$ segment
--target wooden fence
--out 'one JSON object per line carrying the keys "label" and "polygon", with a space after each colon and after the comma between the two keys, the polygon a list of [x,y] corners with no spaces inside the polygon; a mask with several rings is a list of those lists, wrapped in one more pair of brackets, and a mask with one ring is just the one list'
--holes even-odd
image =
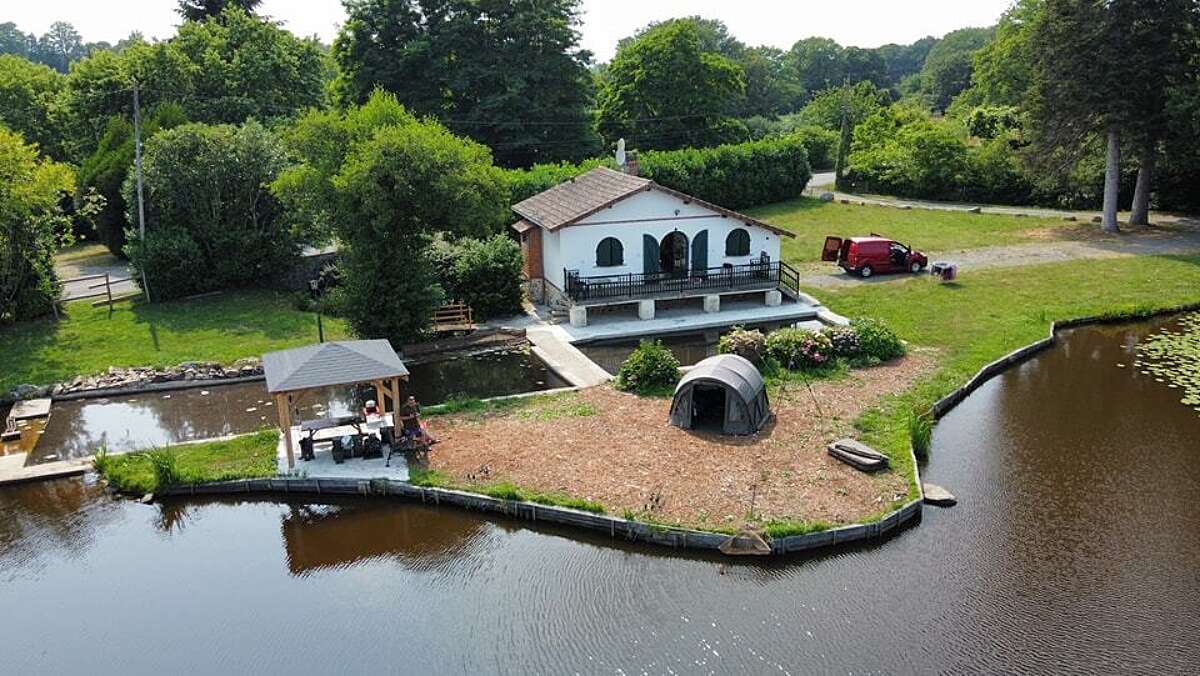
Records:
{"label": "wooden fence", "polygon": [[[88,281],[95,282],[87,286],[88,293],[72,296],[63,300],[74,301],[95,298],[101,298],[92,302],[93,308],[107,304],[110,308],[116,303],[141,297],[143,293],[139,290],[121,295],[114,295],[113,285],[120,283],[134,281],[129,277],[113,277],[108,273],[87,275],[59,280],[62,285]],[[57,304],[54,309],[57,317]]]}

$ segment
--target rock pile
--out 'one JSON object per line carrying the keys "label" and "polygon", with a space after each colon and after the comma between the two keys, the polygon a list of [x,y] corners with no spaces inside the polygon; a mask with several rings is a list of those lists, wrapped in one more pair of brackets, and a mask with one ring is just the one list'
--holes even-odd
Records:
{"label": "rock pile", "polygon": [[240,359],[227,367],[215,362],[184,362],[172,367],[163,368],[145,367],[110,367],[106,373],[90,376],[78,376],[71,380],[52,385],[40,386],[25,384],[19,385],[7,394],[7,398],[13,400],[58,396],[95,390],[120,389],[138,390],[152,383],[186,381],[206,381],[258,376],[263,373],[261,360],[253,357]]}

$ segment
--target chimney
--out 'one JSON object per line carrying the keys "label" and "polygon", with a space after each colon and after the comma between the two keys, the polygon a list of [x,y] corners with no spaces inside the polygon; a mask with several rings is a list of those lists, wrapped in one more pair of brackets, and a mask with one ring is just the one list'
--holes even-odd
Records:
{"label": "chimney", "polygon": [[639,176],[640,167],[636,151],[629,151],[626,155],[626,161],[623,168],[625,173],[631,176]]}

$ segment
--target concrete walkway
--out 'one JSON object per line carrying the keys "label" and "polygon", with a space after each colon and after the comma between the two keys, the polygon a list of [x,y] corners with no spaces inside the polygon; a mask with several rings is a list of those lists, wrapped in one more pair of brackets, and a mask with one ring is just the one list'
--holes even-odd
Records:
{"label": "concrete walkway", "polygon": [[[60,279],[67,279],[81,276],[109,274],[112,279],[130,278],[130,271],[127,263],[110,254],[100,254],[63,263],[56,264],[56,271]],[[91,285],[104,282],[100,279],[63,284],[63,300],[70,300],[104,291],[103,287],[95,289],[87,288]],[[136,284],[131,281],[124,281],[111,285],[114,296],[138,291]]]}
{"label": "concrete walkway", "polygon": [[[1181,223],[1171,228],[1153,228],[1113,235],[1097,234],[1074,240],[1052,240],[1004,246],[929,253],[930,261],[950,261],[959,264],[961,274],[984,269],[1032,266],[1078,260],[1114,259],[1139,256],[1200,254],[1200,229]],[[865,279],[847,274],[831,264],[814,264],[801,273],[801,284],[808,287],[833,288],[863,284],[894,283],[914,278],[910,274],[883,275]]]}
{"label": "concrete walkway", "polygon": [[613,376],[593,362],[570,343],[574,342],[562,325],[542,323],[528,326],[526,336],[532,345],[534,354],[543,361],[556,373],[574,387],[592,387],[609,381]]}
{"label": "concrete walkway", "polygon": [[0,486],[12,484],[55,479],[83,474],[91,468],[93,458],[89,457],[25,466],[27,454],[19,453],[0,457]]}

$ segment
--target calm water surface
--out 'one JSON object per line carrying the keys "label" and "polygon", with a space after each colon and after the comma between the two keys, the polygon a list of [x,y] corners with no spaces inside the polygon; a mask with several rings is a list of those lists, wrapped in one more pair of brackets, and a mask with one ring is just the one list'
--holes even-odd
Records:
{"label": "calm water surface", "polygon": [[96,487],[69,481],[0,490],[0,628],[4,673],[329,673],[379,671],[407,673],[823,673],[828,672],[1195,673],[1200,651],[1200,416],[1178,403],[1177,392],[1116,363],[1131,363],[1134,343],[1155,325],[1083,329],[1064,336],[1058,347],[985,385],[939,424],[925,478],[949,487],[961,500],[953,510],[928,509],[922,523],[881,544],[781,562],[737,563],[620,545],[604,538],[417,505],[349,500],[310,505],[275,500],[184,502],[156,505],[109,501]]}
{"label": "calm water surface", "polygon": [[[26,462],[33,463],[88,456],[103,444],[113,453],[254,431],[263,426],[276,424],[278,416],[262,381],[244,384],[57,403],[44,432]],[[462,358],[409,365],[410,381],[401,384],[402,396],[413,394],[424,405],[440,403],[454,396],[491,397],[566,386],[564,382],[532,354],[524,350],[507,350],[484,353]],[[343,386],[306,394],[300,404],[302,418],[319,417],[323,414],[344,415],[360,409],[365,399],[376,397],[373,388],[357,391]]]}

